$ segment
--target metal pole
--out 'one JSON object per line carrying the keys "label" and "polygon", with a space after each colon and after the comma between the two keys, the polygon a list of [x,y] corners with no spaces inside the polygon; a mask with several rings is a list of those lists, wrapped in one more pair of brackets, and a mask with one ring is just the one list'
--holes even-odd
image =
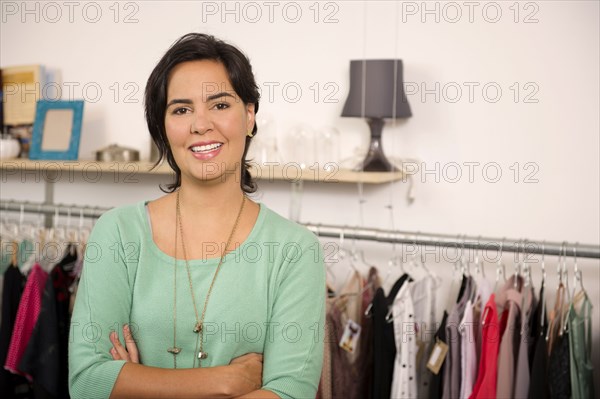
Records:
{"label": "metal pole", "polygon": [[[506,252],[521,252],[529,254],[561,255],[574,256],[581,258],[589,258],[600,259],[600,246],[588,244],[578,244],[571,242],[550,242],[504,238],[479,237],[471,236],[456,236],[444,234],[436,234],[416,232],[394,231],[378,229],[306,223],[300,223],[311,231],[321,237],[340,237],[343,231],[344,238],[366,240],[387,243],[411,244],[423,246],[449,247],[482,250],[492,250]],[[29,213],[37,213],[54,214],[58,208],[59,215],[82,215],[88,218],[97,218],[111,208],[92,207],[58,204],[43,204],[15,201],[0,201],[0,210],[20,212],[23,204],[23,211]]]}

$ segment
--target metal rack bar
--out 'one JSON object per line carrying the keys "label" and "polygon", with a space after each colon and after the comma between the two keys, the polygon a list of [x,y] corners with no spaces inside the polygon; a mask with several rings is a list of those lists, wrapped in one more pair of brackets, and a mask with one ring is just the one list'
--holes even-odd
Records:
{"label": "metal rack bar", "polygon": [[505,252],[520,252],[530,254],[560,255],[575,256],[579,258],[591,258],[600,259],[600,246],[596,245],[561,242],[534,241],[527,239],[496,238],[477,236],[479,237],[462,235],[458,236],[415,232],[395,231],[366,228],[357,228],[349,226],[343,226],[312,224],[302,224],[320,237],[342,237],[352,239],[366,240],[387,243],[411,244],[421,246],[450,247],[461,249],[490,250]]}
{"label": "metal rack bar", "polygon": [[97,218],[110,209],[108,208],[60,204],[36,203],[25,201],[8,201],[2,200],[0,203],[0,211],[8,211],[32,213],[41,213],[50,216],[57,213],[60,215],[70,215],[73,217],[77,217],[82,216],[88,218]]}
{"label": "metal rack bar", "polygon": [[[449,247],[482,250],[493,250],[505,252],[522,252],[530,254],[560,255],[575,256],[579,258],[589,258],[600,259],[600,246],[596,245],[561,242],[551,242],[502,238],[466,236],[457,236],[416,232],[394,231],[378,229],[306,223],[301,223],[311,231],[321,237],[342,237],[352,239],[366,240],[387,243],[411,244],[421,246]],[[97,218],[111,208],[90,207],[73,205],[37,203],[14,201],[0,201],[0,211],[9,211],[35,213],[54,214],[58,211],[60,215],[83,216],[89,218]]]}

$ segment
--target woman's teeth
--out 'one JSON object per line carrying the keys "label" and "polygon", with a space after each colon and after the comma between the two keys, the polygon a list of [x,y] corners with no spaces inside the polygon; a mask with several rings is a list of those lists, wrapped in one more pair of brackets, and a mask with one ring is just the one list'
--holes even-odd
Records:
{"label": "woman's teeth", "polygon": [[222,143],[216,143],[212,144],[199,146],[195,146],[191,147],[191,149],[194,153],[209,152],[214,150],[222,146]]}

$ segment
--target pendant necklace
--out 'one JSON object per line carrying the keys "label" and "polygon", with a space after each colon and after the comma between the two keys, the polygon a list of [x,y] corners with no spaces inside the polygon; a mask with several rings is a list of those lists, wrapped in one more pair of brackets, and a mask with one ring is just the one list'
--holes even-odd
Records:
{"label": "pendant necklace", "polygon": [[196,322],[192,331],[197,334],[196,339],[196,345],[194,353],[193,367],[196,367],[196,360],[198,360],[198,366],[201,366],[201,361],[207,358],[208,354],[203,349],[203,323],[209,299],[220,268],[223,262],[224,256],[236,230],[246,201],[246,195],[243,194],[242,202],[236,219],[233,227],[226,244],[221,254],[219,262],[215,271],[205,299],[203,309],[200,317],[197,309],[190,270],[187,256],[181,220],[180,199],[179,191],[176,192],[176,212],[175,235],[174,274],[174,294],[173,317],[173,346],[166,350],[173,355],[174,367],[176,370],[177,366],[176,357],[183,349],[177,346],[176,324],[177,318],[177,244],[178,232],[181,237],[181,241],[191,295],[195,314]]}

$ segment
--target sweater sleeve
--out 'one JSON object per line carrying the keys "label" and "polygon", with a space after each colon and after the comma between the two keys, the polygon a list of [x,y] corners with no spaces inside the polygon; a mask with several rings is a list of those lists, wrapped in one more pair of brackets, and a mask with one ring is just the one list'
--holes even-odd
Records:
{"label": "sweater sleeve", "polygon": [[282,398],[315,398],[322,368],[323,348],[323,337],[325,313],[325,274],[321,244],[313,234],[306,229],[301,238],[285,244],[284,263],[275,279],[274,299],[271,306],[271,316],[268,322],[264,353],[263,378],[263,389],[270,390]]}
{"label": "sweater sleeve", "polygon": [[110,332],[116,330],[123,343],[122,328],[129,320],[132,284],[128,271],[123,242],[121,235],[116,211],[109,211],[97,221],[87,243],[83,269],[71,321],[69,347],[69,390],[72,398],[105,398],[109,397],[119,373],[125,361],[113,361],[109,351],[112,346],[109,337]]}

